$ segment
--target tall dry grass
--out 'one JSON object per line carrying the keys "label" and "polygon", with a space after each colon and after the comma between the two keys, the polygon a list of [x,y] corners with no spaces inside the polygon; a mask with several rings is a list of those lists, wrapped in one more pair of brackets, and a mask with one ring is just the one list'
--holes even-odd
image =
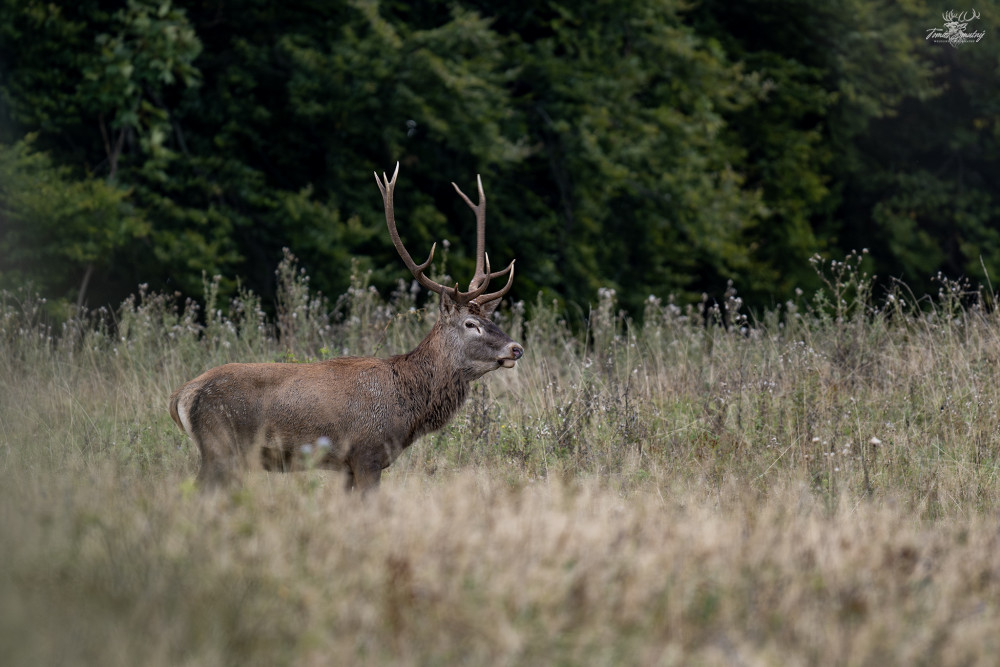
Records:
{"label": "tall dry grass", "polygon": [[521,304],[505,313],[503,325],[527,348],[517,370],[487,375],[454,423],[420,441],[389,469],[379,494],[365,500],[342,493],[340,481],[317,471],[293,475],[255,474],[239,489],[207,495],[193,490],[196,453],[166,415],[170,390],[211,365],[238,360],[309,360],[344,354],[399,352],[415,345],[434,316],[418,309],[406,284],[384,302],[361,278],[334,304],[314,294],[291,256],[280,266],[281,296],[274,321],[250,293],[220,304],[216,282],[207,281],[203,303],[184,303],[142,290],[115,312],[77,316],[51,331],[42,304],[25,293],[0,298],[0,643],[10,664],[192,665],[359,664],[992,664],[1000,648],[1000,466],[1000,322],[987,291],[941,278],[941,292],[918,303],[902,286],[877,299],[856,255],[841,263],[816,263],[828,282],[825,291],[753,317],[730,295],[723,326],[705,327],[700,313],[651,298],[640,326],[618,313],[614,292],[603,291],[582,332],[571,332],[555,306],[539,302],[527,321]]}

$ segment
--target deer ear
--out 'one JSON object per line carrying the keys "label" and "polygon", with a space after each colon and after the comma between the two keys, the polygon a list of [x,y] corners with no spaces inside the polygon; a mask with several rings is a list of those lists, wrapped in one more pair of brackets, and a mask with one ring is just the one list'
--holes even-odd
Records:
{"label": "deer ear", "polygon": [[476,304],[478,305],[482,315],[487,318],[491,317],[491,316],[496,309],[500,303],[501,299],[497,298],[488,302],[484,304]]}
{"label": "deer ear", "polygon": [[439,304],[439,308],[442,313],[451,313],[457,311],[460,307],[448,291],[443,291],[440,295]]}

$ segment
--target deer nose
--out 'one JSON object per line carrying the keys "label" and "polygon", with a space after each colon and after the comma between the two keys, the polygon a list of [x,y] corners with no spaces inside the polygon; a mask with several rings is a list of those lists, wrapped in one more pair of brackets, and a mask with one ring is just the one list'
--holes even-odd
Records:
{"label": "deer nose", "polygon": [[524,352],[524,350],[522,346],[516,343],[512,343],[510,347],[512,356],[514,360],[520,359]]}

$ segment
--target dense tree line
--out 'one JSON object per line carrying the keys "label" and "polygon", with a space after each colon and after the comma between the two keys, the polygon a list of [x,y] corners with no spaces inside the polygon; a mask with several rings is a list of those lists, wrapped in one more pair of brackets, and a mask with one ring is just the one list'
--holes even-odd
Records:
{"label": "dense tree line", "polygon": [[352,270],[370,270],[382,288],[406,274],[386,235],[373,172],[402,163],[397,199],[401,233],[417,255],[435,239],[452,241],[442,270],[460,278],[471,275],[472,218],[449,186],[453,179],[468,192],[481,172],[489,199],[489,251],[497,263],[519,258],[514,295],[531,300],[541,290],[586,307],[601,286],[614,287],[633,310],[650,294],[686,296],[723,289],[728,279],[753,300],[779,300],[814,281],[808,257],[867,247],[875,270],[925,290],[932,274],[1000,276],[1000,163],[999,10],[986,5],[967,29],[987,32],[981,41],[953,46],[927,40],[927,30],[942,26],[941,7],[921,0],[747,1],[619,0],[615,2],[401,2],[301,0],[73,1],[0,0],[0,288],[31,281],[48,295],[91,304],[117,300],[140,284],[200,293],[204,272],[268,295],[283,246],[293,249],[323,292],[342,293]]}

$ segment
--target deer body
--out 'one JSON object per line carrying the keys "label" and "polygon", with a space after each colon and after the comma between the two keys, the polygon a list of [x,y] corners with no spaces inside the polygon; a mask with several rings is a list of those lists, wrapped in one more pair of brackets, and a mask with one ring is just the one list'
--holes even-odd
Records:
{"label": "deer body", "polygon": [[[513,263],[501,272],[491,274],[482,246],[485,207],[481,184],[479,207],[462,196],[478,215],[480,260],[469,293],[432,282],[422,275],[431,258],[420,267],[414,264],[397,238],[392,207],[393,180],[380,181],[390,233],[404,260],[421,284],[441,294],[440,317],[426,338],[411,352],[383,359],[371,357],[346,357],[313,363],[234,363],[213,368],[175,390],[170,399],[170,416],[199,447],[202,461],[197,481],[204,486],[228,481],[250,467],[287,471],[312,466],[345,472],[347,488],[371,489],[379,484],[381,473],[416,439],[445,425],[465,402],[471,382],[494,369],[513,367],[524,351],[487,317],[512,283]],[[507,286],[499,292],[483,296],[488,279],[510,272]]]}

